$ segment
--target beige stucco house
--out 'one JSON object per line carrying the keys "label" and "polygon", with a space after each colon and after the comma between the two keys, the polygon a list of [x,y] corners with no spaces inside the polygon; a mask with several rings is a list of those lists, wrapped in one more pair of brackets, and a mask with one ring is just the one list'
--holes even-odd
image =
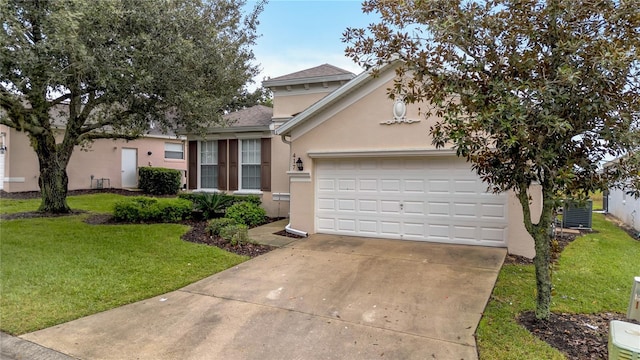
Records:
{"label": "beige stucco house", "polygon": [[[515,196],[510,193],[495,194],[486,192],[487,188],[464,160],[457,158],[452,149],[436,149],[431,143],[429,130],[436,118],[427,118],[418,110],[426,104],[406,104],[402,101],[391,101],[387,90],[392,88],[397,62],[382,67],[377,77],[365,72],[352,79],[337,70],[333,77],[323,74],[322,67],[311,69],[306,73],[320,72],[318,76],[301,77],[298,73],[266,81],[262,84],[274,92],[274,119],[287,122],[275,127],[275,133],[290,145],[288,176],[291,207],[289,230],[298,233],[318,233],[404,240],[429,241],[456,244],[506,247],[510,253],[531,257],[535,255],[533,241],[524,228],[522,210]],[[540,209],[539,199],[534,190],[533,195],[535,208]],[[295,163],[300,158],[301,170]]]}
{"label": "beige stucco house", "polygon": [[[186,184],[187,161],[185,154],[185,137],[164,134],[152,128],[148,134],[139,139],[130,141],[122,140],[100,139],[85,147],[76,146],[67,168],[69,181],[68,190],[99,188],[137,188],[138,184],[137,168],[143,166],[151,166],[172,168],[183,172],[183,183]],[[24,133],[0,124],[0,185],[0,189],[9,192],[38,191],[39,166],[36,154],[30,145],[28,136]],[[61,137],[64,130],[60,125],[59,130]],[[61,109],[51,110],[57,114]]]}

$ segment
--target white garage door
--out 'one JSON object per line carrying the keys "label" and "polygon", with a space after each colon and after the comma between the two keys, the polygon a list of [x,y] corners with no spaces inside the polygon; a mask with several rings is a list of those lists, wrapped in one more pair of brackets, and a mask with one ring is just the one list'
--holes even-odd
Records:
{"label": "white garage door", "polygon": [[506,195],[487,193],[487,188],[470,169],[469,164],[455,157],[431,157],[433,158],[383,159],[357,159],[319,160],[316,169],[316,232],[321,233],[464,244],[506,247],[507,223]]}

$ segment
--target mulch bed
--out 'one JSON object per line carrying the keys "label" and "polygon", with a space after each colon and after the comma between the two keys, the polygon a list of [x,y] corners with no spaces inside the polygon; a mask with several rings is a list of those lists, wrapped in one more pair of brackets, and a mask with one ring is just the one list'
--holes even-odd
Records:
{"label": "mulch bed", "polygon": [[[613,320],[634,321],[626,320],[624,314],[612,313],[590,314],[558,314],[552,313],[548,321],[538,321],[533,311],[529,311],[519,315],[517,321],[537,337],[564,353],[569,360],[580,360],[607,359],[608,355],[607,347],[609,332],[609,322]],[[182,238],[183,240],[217,247],[236,254],[254,257],[264,254],[275,248],[269,246],[254,244],[245,244],[233,246],[221,238],[210,236],[206,230],[207,225],[206,221],[191,220],[182,222],[192,228]],[[564,233],[556,236],[556,242],[552,248],[552,263],[556,263],[563,249],[578,236]],[[70,191],[68,195],[76,195],[107,192],[125,195],[142,195],[139,193],[116,189],[105,189],[101,190],[90,190]],[[89,216],[85,221],[90,224],[116,224],[110,214]],[[17,193],[7,193],[0,190],[0,197],[16,199],[39,198],[39,192]],[[2,215],[0,219],[34,218],[53,215],[32,212]],[[507,255],[504,264],[533,265],[532,259],[514,255]],[[637,231],[620,226],[632,236],[637,239],[638,235]],[[299,238],[299,236],[287,233],[283,230],[275,234],[291,237]],[[83,212],[74,212],[66,215],[75,215]]]}
{"label": "mulch bed", "polygon": [[517,320],[534,335],[564,353],[569,360],[608,359],[608,352],[609,322],[613,320],[620,320],[630,322],[634,322],[625,318],[625,315],[617,313],[603,313],[590,315],[586,314],[558,314],[552,313],[548,321],[538,321],[533,311],[522,313]]}
{"label": "mulch bed", "polygon": [[[568,360],[585,360],[608,359],[608,351],[609,323],[613,320],[620,320],[630,322],[634,320],[628,320],[624,314],[615,313],[581,314],[552,313],[547,321],[540,321],[536,319],[534,311],[528,311],[522,314],[516,319],[519,323],[534,335],[565,354]],[[556,242],[552,248],[551,260],[553,265],[557,262],[564,248],[579,236],[590,231],[585,230],[579,235],[563,233],[556,236]],[[505,260],[505,264],[532,265],[534,260],[528,258],[509,254]]]}

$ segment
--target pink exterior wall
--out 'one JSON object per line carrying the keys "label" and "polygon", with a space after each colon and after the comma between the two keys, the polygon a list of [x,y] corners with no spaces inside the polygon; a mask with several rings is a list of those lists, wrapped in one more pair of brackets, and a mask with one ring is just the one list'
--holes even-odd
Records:
{"label": "pink exterior wall", "polygon": [[[122,148],[137,149],[137,166],[153,166],[170,168],[183,171],[183,184],[186,180],[185,176],[187,165],[186,159],[181,160],[169,159],[164,159],[164,143],[168,142],[182,144],[181,140],[165,138],[147,137],[131,141],[119,140],[97,140],[89,148],[76,147],[67,168],[69,179],[69,190],[96,188],[96,182],[91,180],[92,174],[95,179],[108,179],[112,188],[122,188],[121,173]],[[6,140],[8,149],[5,155],[5,175],[4,190],[8,192],[33,191],[39,190],[38,182],[39,170],[37,157],[30,145],[28,137],[24,133],[4,127],[3,131],[7,133]],[[108,183],[105,181],[103,185],[107,187]]]}

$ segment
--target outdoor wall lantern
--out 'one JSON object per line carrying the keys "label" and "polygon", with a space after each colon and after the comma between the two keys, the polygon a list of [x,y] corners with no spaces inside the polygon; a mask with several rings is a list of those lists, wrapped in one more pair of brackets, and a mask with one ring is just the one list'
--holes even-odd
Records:
{"label": "outdoor wall lantern", "polygon": [[636,320],[640,322],[640,276],[636,276],[638,277],[634,277],[634,283],[632,289],[630,302],[627,314],[627,318]]}
{"label": "outdoor wall lantern", "polygon": [[303,169],[303,162],[299,156],[296,162],[295,162],[297,166],[297,169],[300,171],[304,170]]}

